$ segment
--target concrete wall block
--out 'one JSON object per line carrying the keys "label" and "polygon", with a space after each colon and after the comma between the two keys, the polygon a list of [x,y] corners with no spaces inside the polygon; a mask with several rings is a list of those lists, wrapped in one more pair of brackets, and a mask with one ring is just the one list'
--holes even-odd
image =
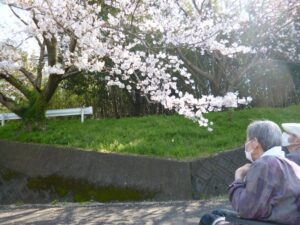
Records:
{"label": "concrete wall block", "polygon": [[227,193],[227,187],[233,180],[235,170],[246,162],[243,148],[233,150],[220,153],[213,156],[187,161],[170,160],[151,157],[101,153],[90,151],[84,151],[77,149],[62,147],[55,147],[47,145],[32,144],[4,141],[0,141],[0,165],[31,177],[56,175],[67,178],[82,179],[97,186],[113,186],[122,188],[126,187],[138,189],[157,193],[154,199],[161,200],[174,200],[195,199]]}

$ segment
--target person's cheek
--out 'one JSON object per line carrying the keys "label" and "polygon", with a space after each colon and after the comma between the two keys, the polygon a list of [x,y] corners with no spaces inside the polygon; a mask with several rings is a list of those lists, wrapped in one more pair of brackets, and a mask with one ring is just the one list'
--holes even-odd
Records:
{"label": "person's cheek", "polygon": [[295,138],[295,143],[300,144],[300,138],[296,137],[298,138]]}
{"label": "person's cheek", "polygon": [[291,143],[294,143],[296,138],[293,136],[289,136],[288,140],[290,144]]}

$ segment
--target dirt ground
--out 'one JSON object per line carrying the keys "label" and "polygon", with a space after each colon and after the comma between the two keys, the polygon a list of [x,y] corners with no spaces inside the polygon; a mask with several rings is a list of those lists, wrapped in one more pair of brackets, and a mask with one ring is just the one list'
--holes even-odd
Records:
{"label": "dirt ground", "polygon": [[154,202],[124,203],[110,203],[106,204],[96,203],[77,204],[71,203],[61,203],[54,205],[46,205],[42,204],[38,205],[23,205],[19,206],[13,205],[0,205],[0,225],[21,224],[35,225],[70,224],[144,224],[148,225],[159,224],[197,225],[202,215],[216,208],[230,208],[229,202],[223,199],[221,200],[193,201]]}

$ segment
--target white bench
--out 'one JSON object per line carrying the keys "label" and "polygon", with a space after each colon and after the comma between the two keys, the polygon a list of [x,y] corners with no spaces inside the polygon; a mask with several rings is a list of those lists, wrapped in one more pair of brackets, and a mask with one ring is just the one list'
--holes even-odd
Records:
{"label": "white bench", "polygon": [[[93,113],[93,109],[90,105],[90,107],[76,108],[63,109],[47,110],[46,113],[46,117],[53,117],[68,116],[81,115],[81,121],[83,124],[84,120],[84,116],[87,115],[92,115]],[[20,117],[13,113],[2,113],[1,115],[0,113],[0,118],[2,126],[4,126],[6,120],[14,120],[21,119]]]}

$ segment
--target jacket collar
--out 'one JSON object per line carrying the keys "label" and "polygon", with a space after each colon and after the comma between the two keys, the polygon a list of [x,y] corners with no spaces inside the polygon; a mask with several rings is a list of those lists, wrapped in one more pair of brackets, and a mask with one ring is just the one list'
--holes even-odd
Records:
{"label": "jacket collar", "polygon": [[276,146],[272,148],[263,153],[264,154],[260,157],[269,156],[283,157],[284,159],[285,155],[285,152],[283,151],[281,146]]}

